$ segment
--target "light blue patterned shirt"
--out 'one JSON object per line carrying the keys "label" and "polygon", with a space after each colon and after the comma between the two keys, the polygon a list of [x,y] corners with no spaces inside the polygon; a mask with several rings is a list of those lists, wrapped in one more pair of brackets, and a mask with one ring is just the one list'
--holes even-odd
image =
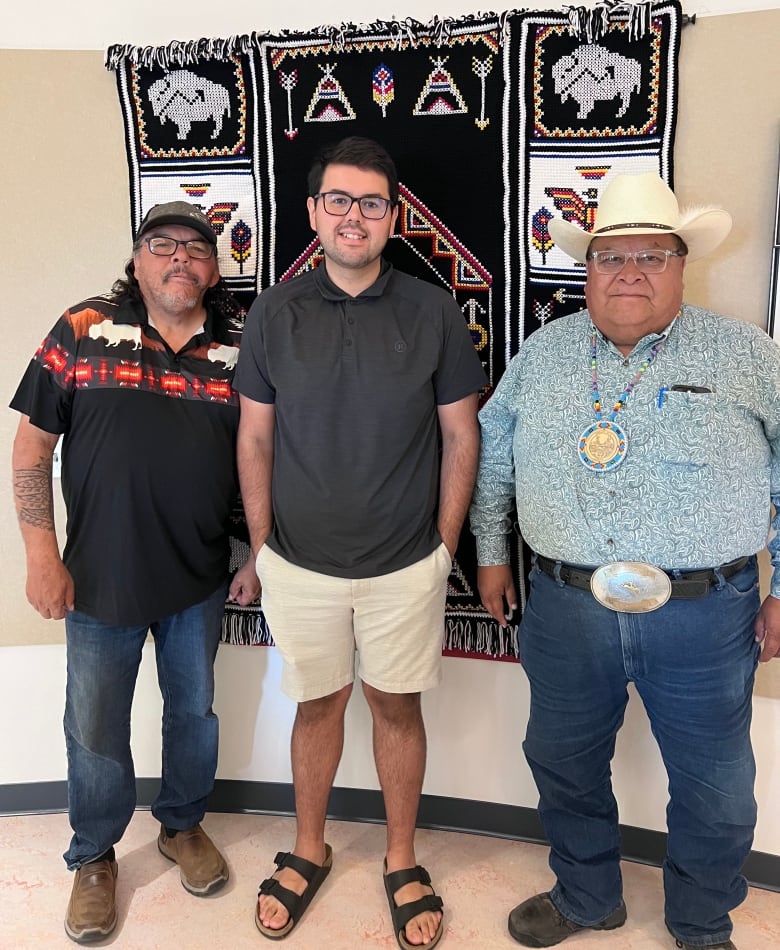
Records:
{"label": "light blue patterned shirt", "polygon": [[[532,549],[546,557],[589,566],[624,560],[649,562],[666,569],[706,569],[758,551],[766,545],[771,528],[780,529],[780,517],[771,518],[770,501],[780,507],[780,348],[758,327],[685,304],[680,315],[665,332],[667,340],[615,419],[627,435],[627,453],[621,464],[606,472],[591,471],[580,461],[577,446],[580,435],[595,418],[590,364],[593,326],[587,311],[558,319],[530,336],[510,363],[493,396],[481,410],[482,442],[479,472],[470,516],[480,566],[508,563],[508,541],[514,504],[521,534]],[[648,334],[626,358],[599,333],[597,339],[597,374],[604,419],[662,334]],[[774,533],[768,545],[774,569],[771,593],[780,598],[780,539]],[[706,393],[670,391],[673,385],[707,387]]]}

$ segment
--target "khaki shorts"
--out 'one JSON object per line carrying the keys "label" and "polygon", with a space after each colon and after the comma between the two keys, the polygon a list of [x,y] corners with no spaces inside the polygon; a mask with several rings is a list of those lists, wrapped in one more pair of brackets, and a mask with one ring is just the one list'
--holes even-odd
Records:
{"label": "khaki shorts", "polygon": [[453,562],[443,542],[431,555],[406,568],[382,576],[362,579],[347,579],[317,573],[295,566],[264,545],[258,553],[256,568],[262,584],[262,607],[275,643],[283,659],[282,690],[296,702],[312,700],[335,693],[355,680],[355,652],[359,653],[359,676],[365,683],[381,691],[391,693],[416,693],[437,685],[441,678],[441,659],[447,579]]}

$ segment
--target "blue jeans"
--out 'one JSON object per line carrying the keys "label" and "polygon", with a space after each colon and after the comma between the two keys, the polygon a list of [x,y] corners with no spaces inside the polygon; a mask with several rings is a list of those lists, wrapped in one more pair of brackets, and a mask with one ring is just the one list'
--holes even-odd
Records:
{"label": "blue jeans", "polygon": [[108,624],[74,610],[66,616],[67,678],[64,724],[68,762],[69,817],[74,834],[64,859],[71,870],[98,858],[121,839],[136,806],[135,775],[130,746],[131,705],[143,647],[148,631],[154,639],[158,680],[163,699],[161,788],[151,808],[155,818],[171,829],[186,830],[203,818],[216,771],[218,742],[218,720],[212,709],[214,690],[214,662],[219,641],[227,587],[223,586],[201,603],[147,626],[122,627]]}
{"label": "blue jeans", "polygon": [[616,613],[600,605],[589,592],[570,587],[532,568],[530,597],[520,626],[520,655],[531,685],[531,711],[523,748],[540,794],[540,815],[551,849],[550,866],[558,878],[551,897],[562,915],[586,927],[600,921],[620,906],[622,891],[617,803],[612,792],[610,764],[627,702],[627,684],[633,681],[645,707],[668,774],[670,801],[667,808],[668,850],[663,866],[666,925],[680,941],[703,947],[728,940],[732,927],[728,912],[744,900],[748,887],[740,872],[752,844],[757,809],[753,793],[755,766],[750,740],[751,696],[759,647],[754,641],[753,624],[759,605],[755,558],[744,569],[699,599],[673,599],[656,611],[643,614]]}

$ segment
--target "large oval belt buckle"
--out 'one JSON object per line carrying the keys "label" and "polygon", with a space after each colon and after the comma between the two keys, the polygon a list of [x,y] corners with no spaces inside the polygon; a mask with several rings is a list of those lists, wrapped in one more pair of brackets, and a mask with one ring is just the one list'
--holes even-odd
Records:
{"label": "large oval belt buckle", "polygon": [[632,613],[643,613],[653,611],[664,605],[671,596],[671,580],[667,574],[655,566],[642,562],[615,562],[600,567],[592,574],[590,584],[592,593],[596,600],[604,606],[614,611]]}

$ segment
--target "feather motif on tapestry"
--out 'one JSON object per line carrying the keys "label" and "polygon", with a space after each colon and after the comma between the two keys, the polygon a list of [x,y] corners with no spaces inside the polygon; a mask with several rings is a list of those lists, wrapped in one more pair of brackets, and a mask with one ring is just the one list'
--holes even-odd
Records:
{"label": "feather motif on tapestry", "polygon": [[252,248],[252,233],[251,229],[243,220],[239,220],[232,229],[231,234],[231,255],[235,261],[239,264],[240,272],[243,273],[243,265],[250,256]]}
{"label": "feather motif on tapestry", "polygon": [[552,213],[543,206],[532,217],[532,223],[530,236],[532,245],[541,253],[543,263],[546,263],[546,253],[554,246],[554,242],[549,232],[548,227],[550,221],[553,217]]}
{"label": "feather motif on tapestry", "polygon": [[376,104],[381,108],[383,117],[386,117],[386,111],[387,107],[393,100],[395,96],[394,83],[394,78],[392,70],[384,64],[381,64],[374,70],[372,78],[373,98]]}

